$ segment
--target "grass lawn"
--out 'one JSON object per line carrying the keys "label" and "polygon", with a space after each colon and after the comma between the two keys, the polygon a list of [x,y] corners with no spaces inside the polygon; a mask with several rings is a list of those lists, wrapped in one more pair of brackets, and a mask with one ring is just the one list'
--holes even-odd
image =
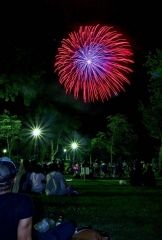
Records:
{"label": "grass lawn", "polygon": [[139,240],[143,239],[149,240],[162,239],[162,186],[162,180],[159,179],[155,188],[145,187],[133,187],[129,185],[119,185],[119,180],[86,180],[74,179],[70,184],[81,193],[79,196],[58,196],[32,195],[36,208],[39,213],[39,217],[43,217],[49,213],[53,213],[57,216],[60,212],[68,219],[74,219],[80,227],[89,225],[96,229],[102,230],[111,234],[113,240]]}

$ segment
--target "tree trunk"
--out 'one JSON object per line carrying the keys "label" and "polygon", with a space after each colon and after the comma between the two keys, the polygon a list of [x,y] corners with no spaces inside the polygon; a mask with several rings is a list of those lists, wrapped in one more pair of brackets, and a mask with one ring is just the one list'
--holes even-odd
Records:
{"label": "tree trunk", "polygon": [[57,154],[58,150],[58,143],[57,143],[55,151],[54,149],[54,145],[52,140],[51,142],[51,161],[55,159],[55,155]]}
{"label": "tree trunk", "polygon": [[159,175],[162,176],[162,145],[160,146],[159,155]]}
{"label": "tree trunk", "polygon": [[10,145],[8,137],[7,137],[6,141],[7,139],[7,152],[9,157],[11,157],[11,154]]}
{"label": "tree trunk", "polygon": [[110,151],[111,156],[110,157],[111,161],[111,165],[112,167],[113,159],[113,137],[112,135],[111,142],[111,153]]}

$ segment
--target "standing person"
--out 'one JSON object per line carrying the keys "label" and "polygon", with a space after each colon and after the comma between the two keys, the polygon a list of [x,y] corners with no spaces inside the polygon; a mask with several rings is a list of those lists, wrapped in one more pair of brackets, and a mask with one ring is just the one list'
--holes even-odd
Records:
{"label": "standing person", "polygon": [[16,168],[14,164],[10,159],[5,157],[1,157],[0,160],[0,239],[3,240],[31,240],[32,238],[32,224],[33,208],[33,204],[31,198],[27,195],[20,193],[16,193],[12,192],[12,189],[16,175]]}

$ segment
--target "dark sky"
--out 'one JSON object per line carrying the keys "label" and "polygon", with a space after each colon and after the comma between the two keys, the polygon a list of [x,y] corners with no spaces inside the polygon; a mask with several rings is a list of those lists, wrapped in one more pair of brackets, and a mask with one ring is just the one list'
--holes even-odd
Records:
{"label": "dark sky", "polygon": [[[105,123],[103,119],[110,114],[120,112],[125,113],[132,119],[137,117],[137,110],[138,100],[145,95],[145,84],[144,82],[145,76],[143,72],[143,63],[145,54],[150,50],[161,47],[162,43],[162,38],[160,33],[161,29],[161,22],[160,1],[138,1],[131,0],[127,1],[121,0],[55,0],[10,1],[6,0],[0,3],[0,29],[1,33],[0,46],[0,68],[2,73],[4,70],[4,63],[9,62],[14,62],[15,49],[23,49],[28,52],[32,60],[32,65],[37,69],[44,69],[48,72],[51,80],[53,76],[53,84],[57,85],[52,66],[56,50],[62,38],[66,36],[69,31],[73,31],[74,28],[82,24],[98,23],[105,24],[111,24],[119,28],[123,33],[127,35],[131,42],[135,55],[135,59],[134,72],[131,77],[131,86],[126,86],[126,92],[120,94],[116,97],[104,103],[86,104],[82,102],[76,101],[65,95],[61,85],[60,87],[61,94],[55,94],[55,99],[51,100],[62,109],[81,118],[83,125],[84,132],[100,130],[100,126]],[[53,98],[54,96],[49,96]]]}

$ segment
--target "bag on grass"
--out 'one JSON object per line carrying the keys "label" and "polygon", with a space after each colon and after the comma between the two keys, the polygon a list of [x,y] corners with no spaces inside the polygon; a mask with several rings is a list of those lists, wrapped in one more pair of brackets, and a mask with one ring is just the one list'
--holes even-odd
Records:
{"label": "bag on grass", "polygon": [[97,230],[92,229],[88,228],[90,229],[85,228],[75,232],[73,236],[72,240],[111,240],[111,238],[109,234],[105,234]]}
{"label": "bag on grass", "polygon": [[71,240],[76,228],[76,223],[72,221],[68,220],[65,220],[60,224],[52,228],[45,228],[46,231],[43,232],[37,231],[35,228],[33,234],[33,239],[36,240]]}

